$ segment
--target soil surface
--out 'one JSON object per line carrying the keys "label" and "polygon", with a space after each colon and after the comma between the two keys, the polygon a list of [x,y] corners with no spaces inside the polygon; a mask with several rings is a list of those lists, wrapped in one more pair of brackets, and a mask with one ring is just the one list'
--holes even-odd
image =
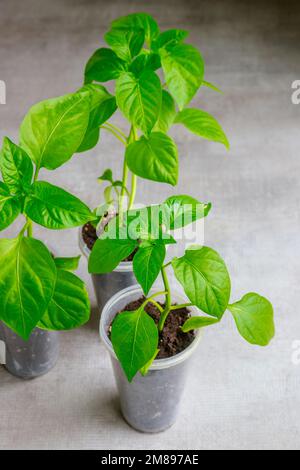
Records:
{"label": "soil surface", "polygon": [[[171,311],[167,318],[163,331],[160,333],[158,349],[160,350],[156,358],[156,359],[160,359],[172,357],[186,349],[191,344],[195,337],[195,332],[191,331],[185,334],[181,329],[181,328],[187,319],[191,317],[190,311],[186,308],[183,308],[175,311]],[[160,317],[160,312],[155,305],[148,303],[145,309],[146,312],[152,317],[156,324],[158,324]],[[123,311],[132,311],[139,308],[145,300],[145,296],[128,304]],[[160,304],[164,309],[165,305],[160,303]],[[122,315],[121,311],[116,315]]]}
{"label": "soil surface", "polygon": [[[84,225],[82,229],[82,233],[83,239],[89,249],[92,250],[94,245],[96,242],[98,238],[96,231],[96,228],[90,223],[88,223]],[[123,260],[123,262],[131,262],[133,259],[137,251],[137,248],[130,256]]]}

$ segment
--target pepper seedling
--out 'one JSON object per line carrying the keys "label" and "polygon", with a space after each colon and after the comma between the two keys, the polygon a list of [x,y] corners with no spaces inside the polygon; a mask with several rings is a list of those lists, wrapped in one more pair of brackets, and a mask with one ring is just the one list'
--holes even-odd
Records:
{"label": "pepper seedling", "polygon": [[[114,20],[111,25],[111,29],[105,34],[104,39],[109,47],[102,47],[94,52],[85,68],[85,89],[93,90],[95,98],[86,135],[78,151],[85,151],[92,148],[97,144],[101,131],[110,132],[125,148],[122,179],[115,179],[111,170],[107,169],[99,178],[99,182],[105,181],[108,185],[104,192],[105,203],[100,205],[96,212],[99,220],[113,205],[117,213],[122,214],[124,210],[132,208],[135,200],[138,177],[175,186],[177,182],[179,169],[177,145],[168,134],[172,125],[183,125],[188,130],[200,137],[223,144],[229,149],[228,140],[222,128],[215,118],[203,110],[187,107],[200,88],[204,86],[220,91],[204,79],[205,64],[201,54],[196,47],[185,42],[189,33],[180,29],[172,29],[161,32],[155,20],[147,13],[136,13]],[[131,129],[127,133],[107,120],[118,110],[122,112]],[[109,93],[104,86],[95,83],[104,83],[110,81],[115,81],[115,96]],[[131,172],[131,185],[127,182]]]}
{"label": "pepper seedling", "polygon": [[[252,344],[266,346],[275,334],[272,305],[267,299],[256,293],[248,293],[241,300],[231,303],[231,281],[225,262],[217,252],[210,247],[196,245],[188,247],[182,257],[174,257],[171,262],[165,263],[165,243],[177,243],[168,232],[182,227],[207,215],[210,209],[210,204],[203,204],[188,196],[174,196],[161,205],[128,212],[121,225],[118,220],[110,222],[105,233],[98,240],[98,253],[103,252],[100,260],[92,254],[90,258],[90,271],[99,271],[102,265],[102,272],[112,270],[124,258],[124,253],[128,256],[139,245],[139,249],[133,260],[133,267],[136,278],[146,297],[160,273],[164,288],[162,292],[155,292],[149,296],[137,310],[123,312],[117,315],[112,323],[111,340],[115,352],[129,381],[140,371],[145,374],[158,353],[159,347],[159,335],[163,330],[167,318],[171,311],[184,308],[195,307],[201,311],[201,315],[189,318],[182,327],[183,332],[210,326],[221,322],[226,310],[230,311],[235,321],[238,331],[245,340]],[[172,292],[167,273],[172,268],[187,297],[187,302],[178,306],[172,302]],[[148,303],[155,305],[161,314],[158,327],[145,310]],[[164,295],[165,299],[163,306],[156,301],[156,297]],[[159,236],[153,234],[153,229],[159,228]]]}
{"label": "pepper seedling", "polygon": [[0,238],[0,320],[25,340],[29,339],[32,330],[36,327],[49,330],[66,330],[80,326],[88,320],[90,313],[90,306],[87,292],[83,282],[70,271],[77,269],[79,258],[55,258],[45,244],[33,237],[33,222],[52,230],[68,229],[81,225],[94,218],[89,208],[76,197],[61,188],[39,179],[39,172],[43,168],[54,170],[70,159],[77,149],[84,137],[89,122],[91,95],[85,91],[41,102],[33,106],[23,120],[20,130],[20,146],[5,137],[0,155],[0,168],[3,180],[0,184],[0,230],[4,230],[20,216],[25,218],[24,225],[16,238]]}

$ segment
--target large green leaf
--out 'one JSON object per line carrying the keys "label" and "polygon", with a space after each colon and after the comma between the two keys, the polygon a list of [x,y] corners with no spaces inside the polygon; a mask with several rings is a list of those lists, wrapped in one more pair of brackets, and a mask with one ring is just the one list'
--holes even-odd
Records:
{"label": "large green leaf", "polygon": [[56,267],[59,269],[61,269],[67,271],[75,271],[78,269],[81,256],[79,255],[80,256],[72,257],[59,257],[54,259]]}
{"label": "large green leaf", "polygon": [[224,262],[217,252],[207,247],[201,247],[197,249],[188,249],[183,257],[173,259],[172,263],[176,277],[183,287],[186,294],[192,303],[204,312],[214,317],[221,318],[227,308],[230,296],[231,287],[230,278],[226,266]]}
{"label": "large green leaf", "polygon": [[189,109],[185,109],[178,113],[175,118],[174,123],[179,123],[184,125],[188,129],[195,134],[205,139],[221,143],[229,150],[229,143],[227,138],[222,128],[215,118],[209,114],[201,110],[197,109]]}
{"label": "large green leaf", "polygon": [[189,196],[185,195],[181,195],[177,196],[172,196],[165,201],[162,205],[162,209],[164,214],[164,223],[168,229],[175,230],[183,227],[202,218],[207,216],[211,208],[211,203],[204,204],[193,198]]}
{"label": "large green leaf", "polygon": [[94,147],[98,142],[100,134],[100,126],[110,118],[117,109],[116,100],[102,85],[89,84],[84,86],[81,90],[90,92],[90,110],[89,121],[84,138],[76,152],[84,152]]}
{"label": "large green leaf", "polygon": [[140,129],[146,134],[150,132],[154,126],[158,118],[161,105],[162,95],[161,85],[159,77],[152,70],[146,70],[138,77],[129,72],[121,75],[116,84],[116,97],[118,106],[126,118],[134,125]]}
{"label": "large green leaf", "polygon": [[46,312],[38,324],[38,327],[47,330],[70,330],[78,327],[84,324],[89,320],[90,312],[90,304],[88,294],[84,284],[79,278],[72,273],[59,269],[57,272],[57,279],[53,296],[49,304]]}
{"label": "large green leaf", "polygon": [[157,51],[158,50],[163,47],[165,47],[174,46],[181,42],[188,37],[189,33],[188,31],[179,29],[170,29],[161,33],[153,43],[152,46],[153,50]]}
{"label": "large green leaf", "polygon": [[186,321],[182,327],[182,331],[186,333],[192,330],[199,329],[219,323],[219,319],[212,318],[208,317],[197,316],[193,316],[187,320]]}
{"label": "large green leaf", "polygon": [[15,239],[1,239],[0,242],[0,318],[14,331],[24,339],[27,340],[35,327],[44,314],[53,295],[56,282],[57,270],[53,259],[47,248],[39,241],[32,238],[27,238],[19,237]]}
{"label": "large green leaf", "polygon": [[105,238],[103,239],[98,239],[95,244],[93,248],[92,252],[89,258],[89,272],[92,273],[100,274],[112,272],[119,264],[122,261],[128,257],[134,251],[137,246],[137,241],[126,238],[127,239],[113,239]]}
{"label": "large green leaf", "polygon": [[255,293],[248,293],[240,300],[228,306],[228,308],[233,316],[239,332],[243,338],[251,344],[263,346],[267,346],[274,336],[275,332],[273,308],[271,303],[265,298]]}
{"label": "large green leaf", "polygon": [[174,186],[177,184],[178,176],[178,153],[176,145],[170,137],[160,132],[154,132],[150,134],[149,139],[143,136],[137,141],[129,145],[126,150],[126,159],[129,169],[135,174],[143,178],[160,182],[168,183]]}
{"label": "large green leaf", "polygon": [[137,56],[131,63],[128,70],[138,77],[146,70],[150,70],[155,71],[161,67],[161,62],[159,54],[151,52],[147,51],[149,50],[145,50]]}
{"label": "large green leaf", "polygon": [[28,155],[23,149],[12,142],[9,138],[5,137],[3,142],[3,146],[0,155],[0,167],[3,179],[11,194],[16,194],[21,193],[30,186],[33,175],[33,165]]}
{"label": "large green leaf", "polygon": [[90,112],[90,97],[88,92],[82,92],[44,101],[33,106],[22,122],[20,132],[20,141],[21,145],[27,152],[38,168],[44,167],[50,170],[56,169],[70,159],[77,150],[83,139],[88,125]]}
{"label": "large green leaf", "polygon": [[134,13],[129,15],[121,17],[115,20],[111,24],[111,28],[121,29],[127,31],[139,29],[143,29],[145,32],[145,38],[146,42],[150,45],[153,40],[159,35],[159,29],[157,24],[153,17],[146,13]]}
{"label": "large green leaf", "polygon": [[141,308],[135,311],[126,311],[119,314],[115,319],[112,325],[111,339],[114,350],[129,381],[131,382],[137,372],[145,366],[154,356],[158,346],[158,330],[153,319]]}
{"label": "large green leaf", "polygon": [[138,282],[141,286],[146,296],[149,292],[153,284],[157,278],[159,274],[165,258],[166,253],[166,249],[164,244],[157,242],[158,243],[144,242],[140,247],[133,260],[133,267],[135,276]]}
{"label": "large green leaf", "polygon": [[171,95],[165,90],[163,90],[162,95],[162,100],[161,107],[158,119],[154,127],[154,131],[160,131],[164,133],[167,133],[174,120],[176,113],[175,103]]}
{"label": "large green leaf", "polygon": [[141,29],[126,31],[118,28],[114,28],[107,32],[104,37],[107,43],[117,55],[119,57],[126,62],[130,62],[134,57],[138,55],[142,48],[144,44],[145,38],[145,31]]}
{"label": "large green leaf", "polygon": [[21,211],[21,204],[19,199],[15,196],[10,194],[7,186],[2,182],[0,182],[0,231],[3,230],[13,223]]}
{"label": "large green leaf", "polygon": [[85,70],[85,82],[86,84],[90,83],[94,81],[101,82],[105,82],[116,79],[119,77],[122,72],[126,70],[126,66],[125,62],[120,59],[111,49],[105,48],[100,48],[93,54],[87,63]]}
{"label": "large green leaf", "polygon": [[37,182],[32,185],[30,194],[26,197],[24,211],[29,218],[35,222],[47,228],[56,230],[76,227],[84,224],[96,218],[91,212],[88,207],[77,198],[69,193],[58,187],[46,182]]}
{"label": "large green leaf", "polygon": [[161,57],[162,65],[166,81],[169,89],[181,110],[189,103],[196,93],[201,85],[204,75],[204,62],[198,50],[190,44],[179,44],[171,48],[163,48],[159,50]]}

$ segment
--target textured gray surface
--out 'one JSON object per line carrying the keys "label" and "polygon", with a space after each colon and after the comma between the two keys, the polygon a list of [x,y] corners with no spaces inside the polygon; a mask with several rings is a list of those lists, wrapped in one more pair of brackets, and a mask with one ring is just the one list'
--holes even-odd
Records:
{"label": "textured gray surface", "polygon": [[[88,57],[99,44],[108,22],[118,15],[141,10],[154,14],[163,28],[174,26],[191,29],[191,40],[199,45],[207,61],[207,79],[219,85],[224,92],[224,97],[205,89],[195,100],[195,104],[212,113],[222,122],[230,138],[232,149],[228,155],[221,146],[202,141],[178,128],[175,135],[180,149],[181,174],[177,190],[213,202],[213,210],[206,224],[206,243],[221,251],[228,264],[233,278],[233,299],[252,289],[272,298],[276,313],[277,335],[271,346],[262,350],[245,344],[236,332],[232,321],[227,314],[222,324],[207,331],[194,360],[194,371],[190,377],[181,416],[176,425],[162,435],[145,436],[130,429],[120,417],[112,371],[107,355],[98,340],[98,320],[95,308],[90,323],[82,329],[61,335],[61,357],[55,369],[46,376],[31,382],[18,381],[0,367],[0,448],[117,449],[145,448],[149,449],[300,448],[300,366],[296,367],[291,361],[293,341],[300,339],[299,294],[300,267],[299,216],[299,128],[300,106],[291,105],[291,82],[299,78],[300,8],[296,1],[207,1],[195,0],[149,1],[45,0],[9,1],[0,0],[0,79],[7,83],[7,106],[0,105],[1,136],[16,137],[21,119],[30,105],[39,100],[73,90],[81,84],[82,69]],[[120,147],[106,134],[100,146],[89,154],[78,156],[54,174],[43,174],[47,179],[76,193],[92,206],[96,204],[100,193],[95,178],[110,164],[117,170],[122,155]],[[77,232],[49,233],[37,228],[36,233],[54,246],[60,254],[71,255],[77,252]],[[156,202],[173,193],[171,188],[144,181],[138,190],[139,201]],[[79,272],[87,281],[86,266],[83,260]],[[16,227],[7,234],[15,234]]]}

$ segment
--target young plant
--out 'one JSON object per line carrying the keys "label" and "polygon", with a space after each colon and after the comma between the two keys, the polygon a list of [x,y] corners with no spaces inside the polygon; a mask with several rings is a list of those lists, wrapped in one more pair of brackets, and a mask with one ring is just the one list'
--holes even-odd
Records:
{"label": "young plant", "polygon": [[[104,38],[109,47],[100,48],[90,58],[85,69],[85,89],[89,88],[100,97],[92,111],[87,132],[79,151],[85,151],[95,146],[99,140],[100,130],[110,132],[125,148],[122,180],[115,180],[109,168],[98,180],[109,184],[104,193],[106,203],[100,206],[97,212],[99,220],[111,205],[116,206],[115,211],[121,215],[126,208],[131,209],[135,200],[138,177],[175,186],[178,179],[178,150],[175,142],[168,134],[172,125],[183,125],[191,132],[205,139],[221,143],[228,149],[229,144],[225,134],[218,122],[208,113],[200,109],[187,107],[202,85],[218,91],[214,86],[204,80],[204,61],[198,49],[186,42],[189,32],[179,29],[172,29],[161,32],[156,22],[150,15],[143,13],[136,13],[118,19],[112,22],[110,30],[105,34]],[[107,121],[119,109],[130,125],[129,134]],[[103,82],[115,81],[115,96],[111,95],[102,85],[97,85],[93,82]],[[131,172],[131,186],[127,182]]]}
{"label": "young plant", "polygon": [[33,222],[54,231],[79,226],[94,218],[88,207],[77,198],[64,190],[45,181],[39,181],[39,173],[42,168],[54,170],[70,159],[81,143],[87,130],[90,114],[90,93],[82,92],[41,102],[32,107],[23,120],[20,130],[20,146],[5,137],[0,155],[0,168],[3,180],[0,184],[0,230],[5,230],[19,215],[25,218],[23,227],[15,239],[0,238],[0,320],[26,341],[35,327],[51,330],[66,330],[80,326],[88,320],[90,312],[88,295],[83,282],[70,271],[77,269],[79,258],[56,258],[43,243],[33,237]]}
{"label": "young plant", "polygon": [[[231,281],[225,262],[215,250],[206,246],[193,245],[186,249],[184,255],[165,264],[165,243],[177,243],[165,232],[183,227],[187,224],[207,215],[211,205],[205,205],[187,196],[174,196],[161,205],[128,212],[127,224],[110,223],[106,232],[98,241],[98,252],[103,252],[100,260],[92,253],[90,260],[90,270],[106,272],[113,269],[121,261],[123,256],[127,256],[139,245],[139,249],[134,258],[133,264],[135,275],[146,297],[160,273],[165,290],[150,295],[137,310],[123,312],[116,317],[112,324],[111,339],[114,350],[129,381],[133,379],[138,371],[145,374],[159,351],[159,335],[163,331],[166,320],[171,311],[191,307],[197,307],[202,315],[190,317],[181,328],[183,332],[214,325],[221,321],[226,310],[230,311],[235,321],[238,331],[245,340],[252,344],[266,346],[274,336],[273,308],[268,300],[256,293],[248,293],[239,301],[231,303]],[[168,274],[170,267],[174,270],[176,278],[183,288],[187,297],[187,302],[181,305],[174,304]],[[158,327],[145,310],[148,303],[155,305],[161,314]],[[165,299],[163,307],[155,298],[163,295]],[[153,229],[158,229],[159,236],[153,234]]]}

